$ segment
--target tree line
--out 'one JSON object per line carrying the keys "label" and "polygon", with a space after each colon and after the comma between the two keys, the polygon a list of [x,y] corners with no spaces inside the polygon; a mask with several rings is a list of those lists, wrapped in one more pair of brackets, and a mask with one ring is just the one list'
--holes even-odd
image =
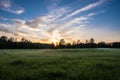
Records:
{"label": "tree line", "polygon": [[73,41],[73,43],[66,43],[64,39],[61,39],[56,45],[52,42],[51,44],[39,43],[34,43],[30,41],[25,38],[22,38],[21,41],[18,42],[16,38],[12,37],[8,38],[7,36],[1,36],[0,39],[0,49],[55,49],[59,48],[57,49],[72,48],[120,48],[120,42],[104,43],[106,42],[102,41],[97,43],[96,44],[93,38],[89,39],[91,40],[87,40],[85,41],[87,42],[83,43],[79,41],[81,40]]}
{"label": "tree line", "polygon": [[30,41],[25,38],[22,38],[21,41],[18,42],[16,38],[12,37],[8,38],[5,36],[1,36],[0,39],[0,49],[43,49],[52,48],[53,45],[49,44],[38,43],[34,43]]}
{"label": "tree line", "polygon": [[63,39],[60,40],[58,48],[120,48],[120,42],[116,42],[106,43],[103,41],[96,43],[95,42],[95,41],[92,37],[90,40],[86,40],[85,43],[80,42],[80,40],[75,41],[74,40],[72,44],[70,43],[65,43],[65,40]]}

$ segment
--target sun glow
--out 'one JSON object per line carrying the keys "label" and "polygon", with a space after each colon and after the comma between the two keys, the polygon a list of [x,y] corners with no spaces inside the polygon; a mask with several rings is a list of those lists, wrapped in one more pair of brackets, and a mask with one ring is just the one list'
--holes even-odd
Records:
{"label": "sun glow", "polygon": [[54,43],[55,46],[58,45],[59,40],[62,39],[62,38],[59,32],[57,31],[53,31],[52,36],[50,40],[50,41]]}

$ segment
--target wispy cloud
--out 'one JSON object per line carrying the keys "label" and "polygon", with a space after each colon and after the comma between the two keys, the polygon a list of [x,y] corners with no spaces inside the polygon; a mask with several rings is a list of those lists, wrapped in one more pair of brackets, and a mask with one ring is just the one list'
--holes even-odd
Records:
{"label": "wispy cloud", "polygon": [[[84,7],[77,10],[76,11],[69,14],[68,15],[69,11],[68,8],[64,7],[54,8],[52,7],[50,11],[47,12],[49,13],[43,16],[40,16],[36,18],[31,19],[24,21],[26,20],[16,19],[10,19],[2,17],[1,19],[6,20],[8,20],[12,22],[13,24],[6,25],[4,24],[0,24],[0,31],[2,31],[10,34],[10,33],[14,35],[15,34],[17,34],[19,36],[28,37],[30,39],[36,39],[36,40],[41,42],[45,41],[46,42],[48,41],[53,42],[51,41],[57,42],[62,38],[66,39],[68,41],[73,41],[75,37],[74,38],[74,34],[78,33],[84,30],[88,24],[88,23],[91,19],[92,16],[101,13],[99,12],[88,13],[87,15],[83,15],[78,17],[75,17],[71,19],[70,17],[74,16],[80,13],[94,8],[100,5],[103,1],[101,0],[100,1],[90,4]],[[7,6],[6,7],[9,8],[10,8],[11,4]],[[9,0],[6,1],[9,2]],[[5,9],[5,5],[4,7]]]}
{"label": "wispy cloud", "polygon": [[16,14],[20,14],[24,13],[24,9],[21,7],[11,2],[11,0],[0,0],[0,9],[5,11],[8,12]]}
{"label": "wispy cloud", "polygon": [[87,16],[90,16],[88,17],[92,16],[102,13],[104,13],[104,11],[101,11],[97,12],[93,12],[88,14]]}
{"label": "wispy cloud", "polygon": [[[13,22],[13,24],[5,25],[7,24],[0,24],[0,30],[7,33],[20,36],[26,37],[30,39],[31,37],[32,41],[34,39],[38,39],[36,40],[42,42],[45,38],[45,41],[53,42],[51,41],[57,42],[62,38],[66,39],[68,41],[73,41],[74,39],[74,37],[72,37],[72,34],[76,33],[78,31],[85,29],[85,26],[89,23],[86,23],[90,20],[89,17],[93,16],[89,14],[87,14],[91,16],[81,16],[77,18],[73,19],[70,20],[63,24],[64,23],[58,23],[60,24],[54,23],[54,17],[48,17],[48,15],[39,17],[25,21],[26,20],[16,19],[11,19],[5,18],[5,20],[8,20]],[[4,20],[4,17],[3,18]],[[47,40],[48,39],[50,40]]]}
{"label": "wispy cloud", "polygon": [[87,5],[87,6],[80,8],[80,9],[73,12],[62,19],[61,20],[61,21],[73,16],[81,13],[82,12],[92,9],[98,6],[104,2],[104,0],[99,0],[98,2],[92,3]]}
{"label": "wispy cloud", "polygon": [[12,29],[10,25],[4,24],[0,24],[0,31],[3,32],[15,35],[16,36],[20,35],[13,30],[15,29]]}

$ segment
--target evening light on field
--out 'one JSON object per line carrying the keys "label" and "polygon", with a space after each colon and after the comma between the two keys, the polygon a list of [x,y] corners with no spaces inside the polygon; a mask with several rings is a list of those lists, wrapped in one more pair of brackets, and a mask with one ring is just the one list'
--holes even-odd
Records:
{"label": "evening light on field", "polygon": [[120,0],[0,0],[0,80],[120,80]]}

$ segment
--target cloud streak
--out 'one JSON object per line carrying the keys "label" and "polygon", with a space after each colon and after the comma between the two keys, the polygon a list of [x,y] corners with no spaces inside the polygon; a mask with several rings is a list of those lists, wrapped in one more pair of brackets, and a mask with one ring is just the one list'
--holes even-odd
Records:
{"label": "cloud streak", "polygon": [[[47,14],[43,16],[40,16],[36,18],[31,19],[24,21],[26,20],[16,19],[10,19],[2,17],[1,19],[6,21],[10,21],[13,23],[8,25],[2,24],[0,24],[0,31],[7,32],[5,33],[10,33],[14,35],[17,34],[15,35],[21,36],[32,39],[37,39],[37,41],[44,42],[44,41],[47,42],[47,41],[52,42],[57,42],[62,38],[66,39],[69,43],[69,41],[73,41],[75,37],[73,35],[76,33],[78,33],[85,29],[88,24],[88,23],[91,19],[90,18],[95,15],[100,13],[98,12],[88,13],[87,15],[79,16],[80,17],[75,17],[71,19],[71,17],[80,14],[82,12],[92,9],[98,6],[104,2],[100,0],[100,1],[90,4],[89,4],[86,6],[77,10],[76,11],[69,14],[68,15],[69,11],[68,8],[64,7],[61,7],[53,9]],[[2,7],[6,9],[12,8],[11,7],[11,3],[7,0],[6,5],[2,3]],[[23,13],[21,12],[15,13],[16,11],[12,13],[19,14]]]}
{"label": "cloud streak", "polygon": [[66,18],[61,19],[61,21],[69,18],[76,15],[81,13],[82,12],[92,9],[98,6],[104,2],[104,0],[99,0],[98,2],[92,3],[84,7],[80,8],[80,9],[73,12],[65,17]]}
{"label": "cloud streak", "polygon": [[11,0],[0,0],[0,9],[7,12],[16,14],[20,14],[24,13],[24,9],[21,7],[11,2]]}

